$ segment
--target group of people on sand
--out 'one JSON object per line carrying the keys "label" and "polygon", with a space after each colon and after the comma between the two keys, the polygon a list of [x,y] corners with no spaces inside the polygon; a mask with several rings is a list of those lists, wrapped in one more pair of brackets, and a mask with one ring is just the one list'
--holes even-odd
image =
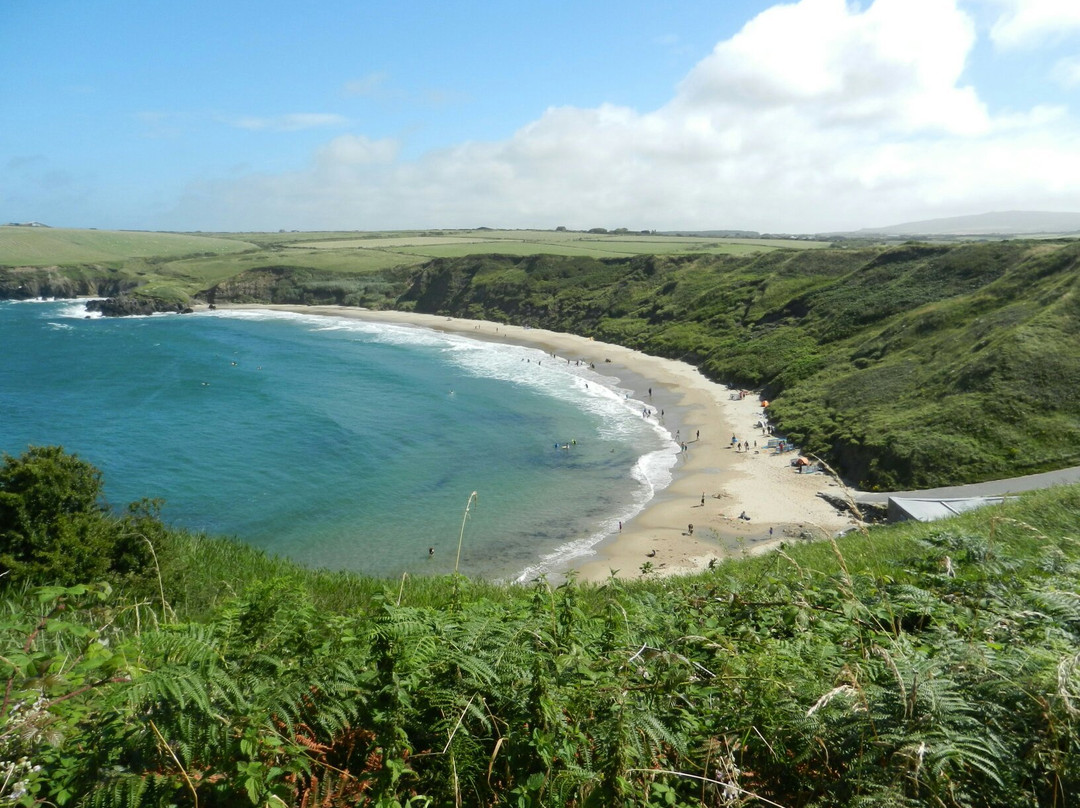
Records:
{"label": "group of people on sand", "polygon": [[[731,440],[731,445],[735,447],[737,452],[749,452],[751,448],[751,444],[749,440],[741,441],[733,433]],[[753,440],[753,448],[757,449],[757,441]]]}

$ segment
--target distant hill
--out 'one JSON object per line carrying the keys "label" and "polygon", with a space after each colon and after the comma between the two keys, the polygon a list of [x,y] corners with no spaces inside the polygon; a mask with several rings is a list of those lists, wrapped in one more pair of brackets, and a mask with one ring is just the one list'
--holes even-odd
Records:
{"label": "distant hill", "polygon": [[866,228],[857,231],[852,235],[941,236],[1008,236],[1057,235],[1080,234],[1080,213],[1067,212],[1017,211],[1007,211],[918,221],[884,227]]}

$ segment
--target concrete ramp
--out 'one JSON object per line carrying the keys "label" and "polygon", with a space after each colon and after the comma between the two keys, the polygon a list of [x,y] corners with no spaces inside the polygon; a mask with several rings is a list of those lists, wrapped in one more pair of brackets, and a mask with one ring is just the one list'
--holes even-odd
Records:
{"label": "concrete ramp", "polygon": [[1003,503],[1007,498],[1003,496],[985,496],[981,497],[949,498],[924,498],[888,497],[888,522],[894,522],[915,520],[925,522],[934,521],[988,505]]}

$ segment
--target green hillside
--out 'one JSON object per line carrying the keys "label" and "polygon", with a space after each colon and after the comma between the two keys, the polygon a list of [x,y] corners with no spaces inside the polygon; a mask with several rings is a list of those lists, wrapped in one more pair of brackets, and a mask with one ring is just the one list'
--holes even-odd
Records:
{"label": "green hillside", "polygon": [[745,258],[706,256],[651,256],[601,261],[586,257],[480,257],[430,262],[418,273],[398,304],[419,311],[528,324],[582,334],[694,363],[715,380],[764,390],[779,428],[806,450],[829,459],[854,483],[867,488],[906,489],[999,478],[1080,464],[1080,271],[1080,241],[1041,241],[808,251],[775,251]]}

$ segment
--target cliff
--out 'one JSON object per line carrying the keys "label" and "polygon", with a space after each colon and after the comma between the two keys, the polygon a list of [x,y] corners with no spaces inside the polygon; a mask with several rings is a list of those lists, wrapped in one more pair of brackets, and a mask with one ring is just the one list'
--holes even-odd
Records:
{"label": "cliff", "polygon": [[138,281],[112,270],[100,267],[82,267],[76,270],[55,267],[0,267],[0,299],[24,300],[28,299],[115,296],[136,287]]}

